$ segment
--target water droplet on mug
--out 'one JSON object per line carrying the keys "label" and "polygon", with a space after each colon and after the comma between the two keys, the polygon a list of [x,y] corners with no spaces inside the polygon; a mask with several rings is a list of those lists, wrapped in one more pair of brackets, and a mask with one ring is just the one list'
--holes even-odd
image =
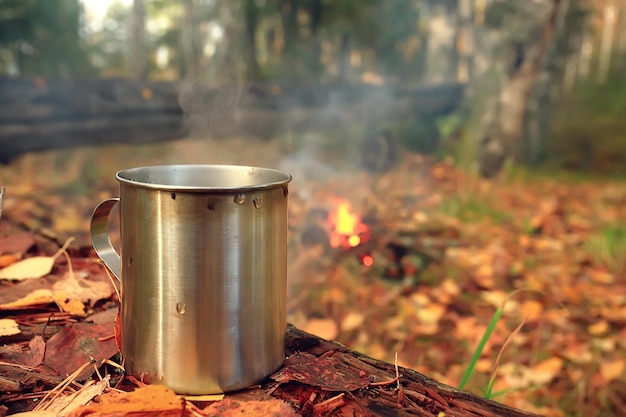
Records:
{"label": "water droplet on mug", "polygon": [[234,202],[237,204],[243,204],[245,201],[245,196],[243,193],[239,193],[234,196]]}
{"label": "water droplet on mug", "polygon": [[254,207],[258,209],[259,208],[260,208],[262,204],[262,200],[261,197],[257,197],[259,196],[255,197],[254,196],[253,203]]}
{"label": "water droplet on mug", "polygon": [[186,304],[182,303],[177,303],[176,306],[176,310],[180,315],[184,315],[186,312]]}
{"label": "water droplet on mug", "polygon": [[288,189],[288,187],[286,186],[284,186],[282,187],[284,196],[287,197],[289,192]]}
{"label": "water droplet on mug", "polygon": [[172,191],[171,196],[172,199],[176,199],[176,194],[177,193],[173,192]]}
{"label": "water droplet on mug", "polygon": [[132,257],[129,257],[127,263],[127,264],[130,268],[131,265],[132,267],[133,259]]}

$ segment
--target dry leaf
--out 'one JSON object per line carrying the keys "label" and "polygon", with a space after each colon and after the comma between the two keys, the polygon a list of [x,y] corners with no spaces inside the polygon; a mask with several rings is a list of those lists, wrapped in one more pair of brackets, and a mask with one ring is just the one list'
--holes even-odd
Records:
{"label": "dry leaf", "polygon": [[205,415],[211,417],[228,417],[251,416],[298,417],[299,416],[291,407],[291,406],[284,401],[276,399],[270,399],[263,401],[238,401],[229,399],[225,399],[206,407],[203,411]]}
{"label": "dry leaf", "polygon": [[0,270],[0,279],[23,280],[33,278],[39,278],[49,274],[52,269],[56,259],[56,257],[37,256],[35,257],[27,258],[12,264]]}
{"label": "dry leaf", "polygon": [[557,357],[552,357],[539,363],[532,367],[530,371],[530,377],[533,383],[539,385],[548,383],[558,375],[561,371],[563,367],[563,360]]}
{"label": "dry leaf", "polygon": [[53,397],[50,401],[37,407],[46,412],[53,412],[55,416],[62,417],[66,416],[76,409],[88,403],[94,398],[102,394],[105,389],[109,387],[110,375],[106,375],[103,379],[94,384],[92,380],[83,386],[80,390],[69,395],[62,395],[57,397]]}
{"label": "dry leaf", "polygon": [[3,268],[13,264],[19,261],[19,257],[14,254],[3,254],[5,255],[0,255],[0,268]]}
{"label": "dry leaf", "polygon": [[338,329],[336,324],[334,320],[330,319],[310,319],[302,329],[307,332],[318,336],[324,339],[331,340],[335,339],[338,334]]}
{"label": "dry leaf", "polygon": [[53,284],[53,293],[54,301],[58,304],[62,311],[81,316],[85,314],[84,303],[90,303],[92,306],[96,301],[109,298],[114,293],[114,289],[110,282],[106,280],[88,280],[79,277],[86,275],[86,274],[75,273],[67,272],[63,279]]}
{"label": "dry leaf", "polygon": [[610,327],[607,321],[603,320],[596,323],[592,324],[588,326],[588,330],[589,334],[596,336],[599,336],[607,333],[610,329]]}
{"label": "dry leaf", "polygon": [[40,365],[43,361],[45,356],[45,352],[46,346],[45,342],[41,336],[37,335],[29,342],[29,350],[24,352],[23,358],[21,362],[24,365],[34,368]]}
{"label": "dry leaf", "polygon": [[361,313],[353,312],[349,312],[346,316],[341,323],[341,330],[347,332],[356,329],[362,326],[362,325],[366,317]]}
{"label": "dry leaf", "polygon": [[421,323],[433,325],[437,324],[446,312],[445,306],[435,303],[431,303],[427,306],[418,308],[415,313]]}
{"label": "dry leaf", "polygon": [[3,336],[9,336],[19,334],[21,331],[16,321],[12,319],[0,319],[0,337]]}
{"label": "dry leaf", "polygon": [[538,320],[542,317],[543,309],[543,304],[538,301],[534,300],[525,300],[521,306],[521,312],[522,316],[529,322],[533,322]]}
{"label": "dry leaf", "polygon": [[22,280],[43,277],[47,275],[51,272],[56,260],[67,248],[74,238],[69,238],[59,250],[52,256],[38,256],[27,258],[12,264],[0,270],[0,279]]}
{"label": "dry leaf", "polygon": [[625,367],[625,361],[622,359],[616,359],[616,360],[600,363],[600,373],[604,379],[607,383],[615,380],[623,376]]}
{"label": "dry leaf", "polygon": [[38,305],[47,304],[54,302],[53,294],[52,290],[45,288],[35,290],[24,297],[4,304],[0,304],[0,310],[10,310],[24,308]]}
{"label": "dry leaf", "polygon": [[184,415],[185,407],[185,403],[184,399],[177,397],[173,391],[161,385],[147,385],[130,392],[114,392],[101,395],[98,399],[98,401],[76,409],[71,412],[67,417],[103,416],[110,415],[139,417],[140,416],[151,416],[155,415],[166,416],[174,416],[178,417]]}

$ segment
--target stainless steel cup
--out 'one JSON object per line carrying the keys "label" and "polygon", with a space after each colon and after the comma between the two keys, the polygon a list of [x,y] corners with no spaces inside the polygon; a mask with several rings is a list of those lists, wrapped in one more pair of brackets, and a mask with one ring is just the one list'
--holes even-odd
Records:
{"label": "stainless steel cup", "polygon": [[[94,211],[91,223],[93,245],[98,255],[121,283],[122,349],[126,372],[149,382],[162,384],[181,394],[205,394],[225,392],[247,387],[269,375],[280,366],[284,358],[286,275],[287,198],[290,175],[276,170],[252,167],[219,165],[171,165],[135,168],[117,172],[116,177],[120,184],[120,197],[102,201]],[[107,226],[110,212],[118,203],[120,208],[120,255],[110,243]]]}

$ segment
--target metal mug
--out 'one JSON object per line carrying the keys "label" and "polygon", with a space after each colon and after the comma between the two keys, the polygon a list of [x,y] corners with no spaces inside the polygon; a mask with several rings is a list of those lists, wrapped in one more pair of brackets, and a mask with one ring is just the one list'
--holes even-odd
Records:
{"label": "metal mug", "polygon": [[[283,363],[286,322],[287,207],[289,174],[267,168],[221,165],[165,165],[126,169],[115,174],[120,186],[120,197],[102,201],[94,211],[91,222],[91,234],[95,251],[121,283],[122,351],[127,373],[140,377],[146,382],[162,384],[181,394],[199,395],[232,391],[252,385],[275,371]],[[108,233],[108,221],[111,209],[120,204],[120,254],[113,248]]]}

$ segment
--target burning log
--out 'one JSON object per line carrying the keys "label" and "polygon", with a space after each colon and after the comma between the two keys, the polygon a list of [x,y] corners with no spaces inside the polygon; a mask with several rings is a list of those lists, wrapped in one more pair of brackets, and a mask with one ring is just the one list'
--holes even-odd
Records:
{"label": "burning log", "polygon": [[355,212],[349,201],[337,198],[330,210],[315,208],[308,213],[304,228],[300,236],[300,243],[305,248],[319,248],[321,253],[331,256],[335,264],[347,256],[356,257],[364,267],[377,267],[380,271],[380,278],[401,283],[403,292],[411,292],[420,281],[420,275],[430,264],[442,261],[446,248],[457,244],[453,236],[438,236],[440,230],[428,231],[401,231],[393,233],[373,215],[362,216]]}

